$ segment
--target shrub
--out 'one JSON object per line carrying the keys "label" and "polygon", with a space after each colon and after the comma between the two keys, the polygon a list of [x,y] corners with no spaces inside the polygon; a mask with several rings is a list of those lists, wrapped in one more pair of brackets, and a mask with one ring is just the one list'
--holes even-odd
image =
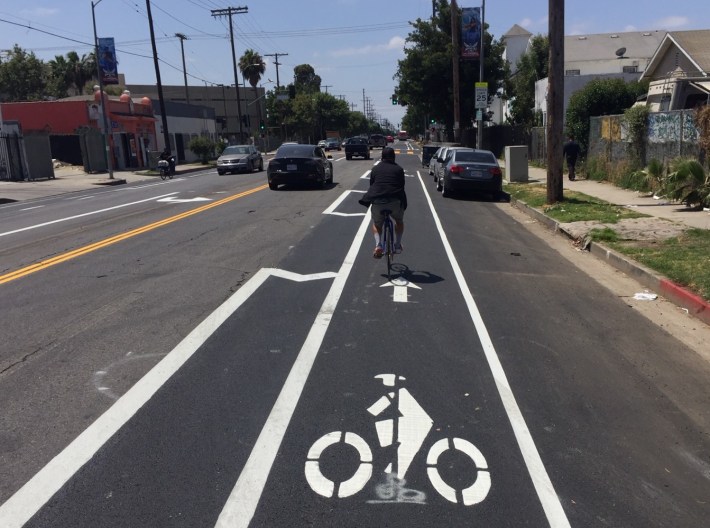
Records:
{"label": "shrub", "polygon": [[671,162],[670,172],[664,181],[662,191],[667,197],[685,204],[688,206],[699,205],[710,206],[710,179],[700,163],[694,159],[687,159],[679,158]]}
{"label": "shrub", "polygon": [[198,136],[191,140],[188,145],[188,149],[198,156],[203,164],[207,164],[211,156],[214,156],[215,144],[209,137],[203,136]]}

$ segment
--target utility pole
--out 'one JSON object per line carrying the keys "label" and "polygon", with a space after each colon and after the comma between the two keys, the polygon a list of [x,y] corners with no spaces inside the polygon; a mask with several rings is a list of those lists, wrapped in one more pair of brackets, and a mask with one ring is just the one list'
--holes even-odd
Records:
{"label": "utility pole", "polygon": [[548,77],[549,87],[547,101],[546,143],[547,147],[547,204],[553,204],[563,200],[563,162],[562,145],[563,123],[564,81],[564,0],[549,0],[549,67]]}
{"label": "utility pole", "polygon": [[[453,53],[452,55],[453,79],[453,99],[454,121],[453,129],[454,137],[454,142],[460,142],[460,91],[459,68],[459,55],[460,51],[459,38],[459,27],[458,23],[459,15],[459,11],[456,0],[452,0],[450,6],[450,11]],[[480,128],[476,133],[480,136]]]}
{"label": "utility pole", "polygon": [[[114,179],[113,168],[113,155],[111,149],[111,135],[112,129],[109,123],[108,115],[108,111],[109,98],[107,93],[105,98],[104,93],[103,78],[99,60],[98,40],[96,27],[95,8],[102,0],[98,0],[95,2],[91,1],[92,11],[92,15],[94,38],[94,53],[95,53],[99,87],[99,93],[101,98],[102,116],[104,131],[103,138],[104,136],[105,157],[109,174],[109,179]],[[1,111],[0,113],[0,130],[3,124]]]}
{"label": "utility pole", "polygon": [[159,65],[153,25],[152,15],[151,11],[150,0],[146,0],[146,5],[149,24],[151,41],[153,53],[154,65],[156,73],[156,77],[159,102],[165,147],[167,149],[172,152],[169,133],[161,80]]}
{"label": "utility pole", "polygon": [[367,107],[366,102],[365,89],[363,89],[363,113],[367,118],[367,112],[366,114]]}
{"label": "utility pole", "polygon": [[[481,15],[481,25],[479,51],[479,82],[483,83],[485,74],[484,69],[484,60],[485,56],[484,52],[485,18],[485,0],[482,0]],[[482,142],[484,126],[484,123],[482,115],[480,120],[478,120],[477,135],[477,148],[482,150]],[[484,111],[481,108],[481,114]]]}
{"label": "utility pole", "polygon": [[182,60],[184,79],[185,93],[186,103],[189,104],[189,96],[187,80],[186,67],[183,42],[189,38],[181,33],[175,33],[175,37],[179,38],[181,47]]}
{"label": "utility pole", "polygon": [[212,17],[228,16],[229,20],[230,37],[233,65],[233,71],[235,83],[239,124],[239,142],[243,142],[243,125],[240,99],[241,99],[237,69],[237,65],[236,54],[234,44],[234,37],[232,15],[235,14],[243,14],[248,12],[248,7],[227,7],[229,8],[211,10]]}
{"label": "utility pole", "polygon": [[334,86],[332,85],[322,85],[325,90],[326,95],[328,92],[328,88]]}
{"label": "utility pole", "polygon": [[278,57],[281,56],[288,56],[288,53],[275,53],[271,54],[266,54],[263,56],[268,57],[275,57],[274,64],[276,68],[276,75],[277,79],[276,82],[277,92],[278,94],[280,86],[279,77],[279,66],[282,64],[278,62]]}

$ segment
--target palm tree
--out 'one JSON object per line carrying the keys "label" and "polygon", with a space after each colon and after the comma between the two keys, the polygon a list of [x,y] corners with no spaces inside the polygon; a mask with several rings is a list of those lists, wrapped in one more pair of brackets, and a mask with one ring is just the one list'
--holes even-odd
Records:
{"label": "palm tree", "polygon": [[257,112],[260,122],[262,118],[260,103],[257,98],[258,96],[256,87],[265,71],[265,64],[260,54],[252,49],[247,49],[239,60],[239,68],[244,79],[248,80],[254,91],[255,96],[255,100],[257,103]]}

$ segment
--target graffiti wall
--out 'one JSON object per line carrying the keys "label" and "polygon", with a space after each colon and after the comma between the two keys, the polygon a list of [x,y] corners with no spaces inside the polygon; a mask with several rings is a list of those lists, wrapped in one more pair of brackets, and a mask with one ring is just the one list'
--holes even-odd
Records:
{"label": "graffiti wall", "polygon": [[[682,156],[697,156],[699,152],[698,143],[698,131],[694,122],[694,115],[692,110],[650,113],[647,121],[646,156],[645,162],[653,158],[661,160]],[[627,157],[628,138],[623,123],[623,115],[615,115],[590,118],[589,156],[603,157],[609,161],[621,161]]]}

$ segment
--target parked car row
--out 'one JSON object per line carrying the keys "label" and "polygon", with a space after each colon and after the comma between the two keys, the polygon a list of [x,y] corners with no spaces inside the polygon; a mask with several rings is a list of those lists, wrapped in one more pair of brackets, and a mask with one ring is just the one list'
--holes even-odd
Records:
{"label": "parked car row", "polygon": [[502,193],[502,172],[495,156],[491,151],[475,149],[466,147],[441,146],[431,156],[429,163],[429,174],[433,177],[437,190],[442,192],[443,197],[450,197],[455,191],[479,191],[489,193],[496,197]]}

